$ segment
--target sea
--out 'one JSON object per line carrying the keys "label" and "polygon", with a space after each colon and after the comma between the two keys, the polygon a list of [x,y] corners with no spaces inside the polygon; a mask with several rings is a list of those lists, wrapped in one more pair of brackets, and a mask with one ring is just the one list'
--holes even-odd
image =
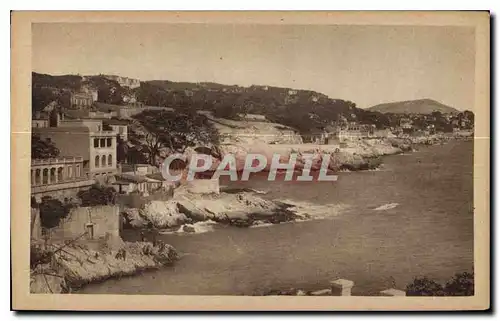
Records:
{"label": "sea", "polygon": [[181,259],[172,266],[134,276],[114,279],[84,287],[78,293],[201,295],[257,295],[272,290],[295,288],[308,289],[326,289],[330,281],[340,278],[354,281],[353,295],[373,295],[387,288],[403,289],[416,277],[426,276],[443,283],[456,273],[473,271],[473,141],[452,141],[443,145],[421,147],[417,152],[384,157],[384,164],[379,170],[339,173],[337,181],[290,182],[282,181],[270,182],[261,176],[245,182],[221,181],[221,185],[240,188],[251,188],[260,192],[262,197],[277,200],[287,200],[311,205],[311,211],[328,209],[330,215],[322,215],[307,221],[258,226],[254,228],[225,227],[209,222],[201,223],[197,230],[201,233],[165,233],[160,237],[179,251]]}

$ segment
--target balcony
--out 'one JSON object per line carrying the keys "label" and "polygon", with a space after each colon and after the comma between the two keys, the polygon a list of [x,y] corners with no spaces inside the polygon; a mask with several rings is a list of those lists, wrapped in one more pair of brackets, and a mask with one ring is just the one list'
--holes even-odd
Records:
{"label": "balcony", "polygon": [[64,164],[71,163],[79,163],[83,162],[83,157],[79,156],[81,157],[63,157],[44,159],[32,159],[31,166],[44,165]]}

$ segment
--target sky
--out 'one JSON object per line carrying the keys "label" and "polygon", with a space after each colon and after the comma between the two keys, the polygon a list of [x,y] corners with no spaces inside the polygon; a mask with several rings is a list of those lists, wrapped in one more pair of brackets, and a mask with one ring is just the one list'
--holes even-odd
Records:
{"label": "sky", "polygon": [[34,23],[32,27],[33,46],[32,71],[54,75],[69,74],[91,75],[96,74],[113,74],[146,80],[158,79],[176,81],[199,82],[207,81],[239,86],[266,85],[318,91],[334,98],[350,100],[362,108],[388,102],[426,98],[434,99],[459,110],[472,109],[474,102],[475,44],[474,29],[469,27],[407,26],[286,25],[201,24],[46,23]]}

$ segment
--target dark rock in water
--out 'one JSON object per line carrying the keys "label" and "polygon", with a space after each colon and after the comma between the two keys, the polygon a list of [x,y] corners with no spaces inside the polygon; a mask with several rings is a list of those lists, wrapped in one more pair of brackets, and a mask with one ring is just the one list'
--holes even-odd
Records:
{"label": "dark rock in water", "polygon": [[183,231],[189,233],[193,233],[195,232],[195,228],[192,226],[188,225],[184,225],[183,227]]}

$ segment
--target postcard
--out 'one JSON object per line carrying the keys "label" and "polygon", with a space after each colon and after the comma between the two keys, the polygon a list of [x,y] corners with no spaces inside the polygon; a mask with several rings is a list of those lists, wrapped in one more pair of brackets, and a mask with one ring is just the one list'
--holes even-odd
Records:
{"label": "postcard", "polygon": [[39,310],[242,311],[485,310],[490,308],[490,197],[489,193],[490,101],[490,17],[488,11],[304,12],[196,12],[13,11],[12,16],[12,151],[12,226],[12,310]]}

